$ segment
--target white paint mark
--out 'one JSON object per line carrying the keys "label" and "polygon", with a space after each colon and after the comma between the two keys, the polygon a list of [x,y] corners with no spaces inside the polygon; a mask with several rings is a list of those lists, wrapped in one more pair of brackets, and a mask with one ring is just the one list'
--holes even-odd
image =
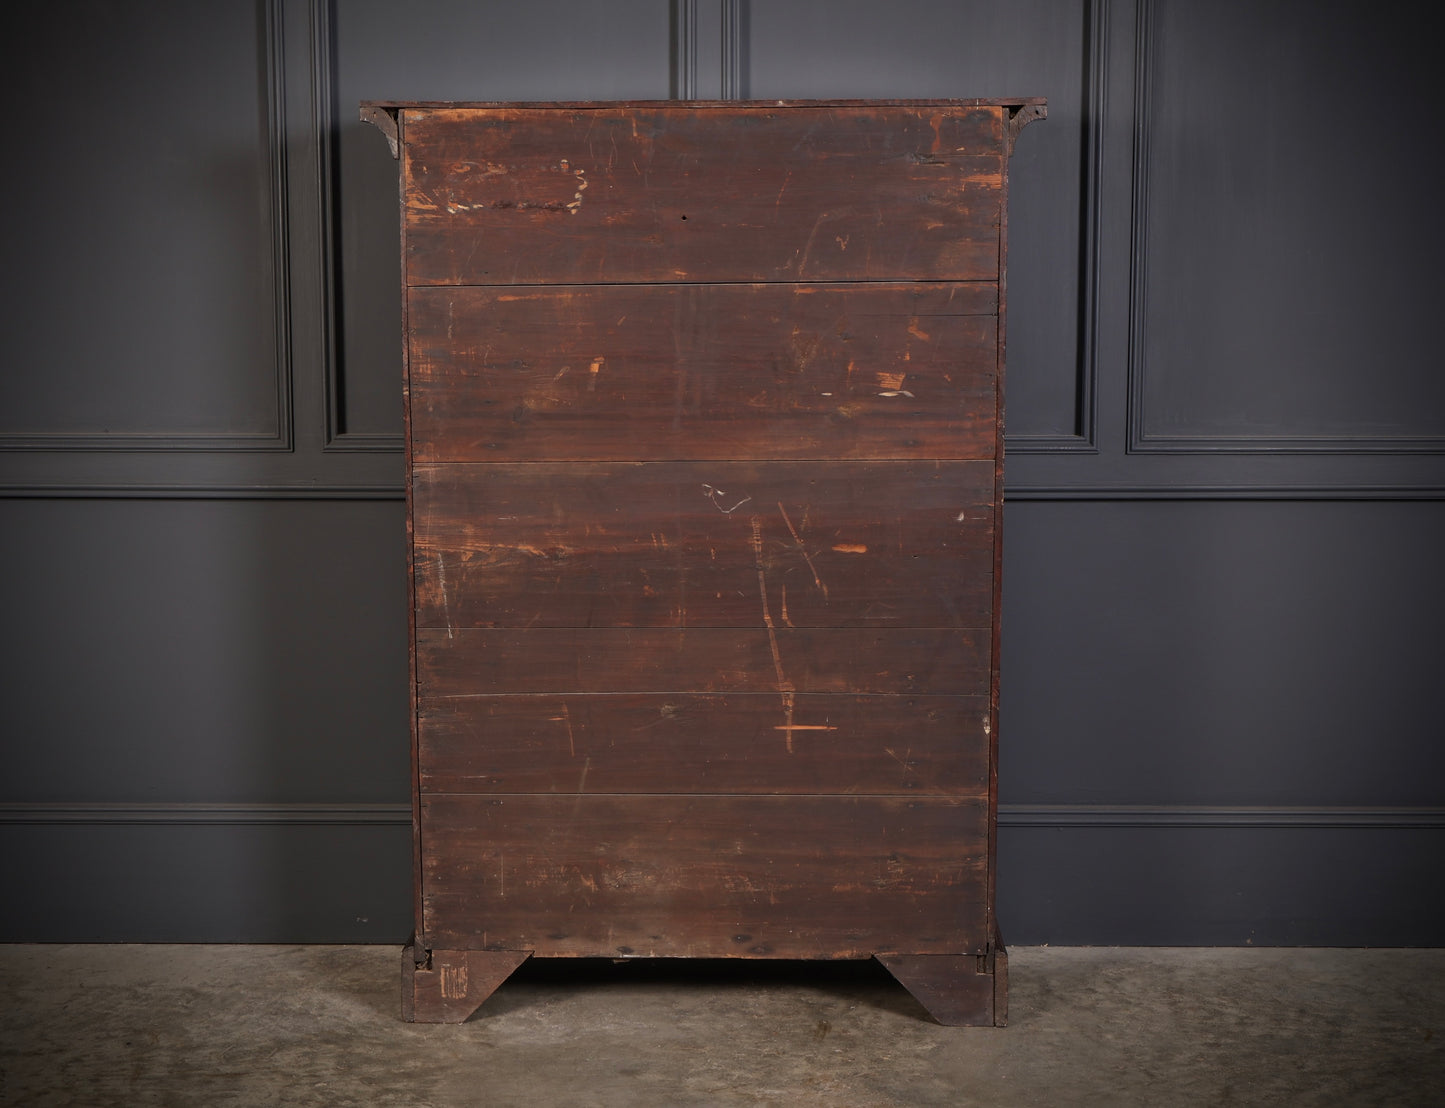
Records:
{"label": "white paint mark", "polygon": [[441,989],[443,997],[447,999],[462,999],[467,995],[468,987],[468,976],[467,967],[465,963],[458,965],[441,965]]}
{"label": "white paint mark", "polygon": [[966,513],[964,511],[960,511],[956,517],[956,521],[961,522],[965,521],[966,517]]}
{"label": "white paint mark", "polygon": [[914,394],[910,391],[906,390],[887,390],[881,391],[876,395],[887,398],[905,397],[914,398]]}
{"label": "white paint mark", "polygon": [[725,492],[708,484],[704,483],[702,487],[705,497],[723,514],[731,514],[743,505],[751,500],[751,496],[745,496],[730,508],[724,508],[720,500],[726,496]]}
{"label": "white paint mark", "polygon": [[[590,186],[585,175],[586,171],[582,169],[577,169],[574,174],[578,182],[577,188],[573,200],[566,205],[566,209],[574,216],[579,213],[583,200],[583,192]],[[566,171],[568,164],[564,158],[561,163],[561,168]]]}

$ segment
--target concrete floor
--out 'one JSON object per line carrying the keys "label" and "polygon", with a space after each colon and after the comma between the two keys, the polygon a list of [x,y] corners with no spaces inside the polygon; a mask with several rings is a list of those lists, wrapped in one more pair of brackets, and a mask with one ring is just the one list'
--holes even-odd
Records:
{"label": "concrete floor", "polygon": [[1005,1030],[940,1028],[876,964],[532,963],[504,985],[469,1023],[457,1027],[409,1025],[399,1022],[399,949],[384,947],[141,946],[0,946],[0,1103],[22,1105],[585,1106],[772,1105],[803,1106],[1134,1105],[1445,1105],[1445,950],[1019,948],[1011,952],[1010,1026]]}

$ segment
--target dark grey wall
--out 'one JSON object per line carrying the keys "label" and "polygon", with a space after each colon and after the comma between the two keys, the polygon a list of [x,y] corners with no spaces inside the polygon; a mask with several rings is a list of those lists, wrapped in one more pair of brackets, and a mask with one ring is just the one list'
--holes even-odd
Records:
{"label": "dark grey wall", "polygon": [[10,16],[0,81],[10,113],[0,385],[0,938],[14,940],[403,941],[410,915],[403,518],[399,433],[396,169],[379,134],[354,122],[358,99],[1049,96],[1049,120],[1023,132],[1012,166],[1000,914],[1010,942],[1427,944],[1445,942],[1445,753],[1437,706],[1445,605],[1445,379],[1433,334],[1445,216],[1438,200],[1441,107],[1426,35],[1381,9],[1299,0],[1217,5],[1181,0],[768,0],[548,0],[507,6],[433,0],[241,0],[134,4],[85,0]]}

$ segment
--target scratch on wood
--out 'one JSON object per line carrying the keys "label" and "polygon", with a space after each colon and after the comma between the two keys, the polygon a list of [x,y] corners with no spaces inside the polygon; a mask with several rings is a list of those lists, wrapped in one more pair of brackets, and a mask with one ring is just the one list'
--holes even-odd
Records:
{"label": "scratch on wood", "polygon": [[816,586],[823,594],[826,600],[828,596],[828,590],[822,581],[797,531],[794,527],[782,503],[778,502],[778,508],[795,542],[813,577]]}
{"label": "scratch on wood", "polygon": [[791,175],[791,168],[786,172],[784,180],[775,200],[775,211],[778,209],[784,192],[789,182]]}
{"label": "scratch on wood", "polygon": [[602,369],[605,364],[605,358],[601,356],[597,356],[592,359],[589,369],[588,392],[595,392],[597,378]]}
{"label": "scratch on wood", "polygon": [[784,710],[785,723],[777,729],[784,731],[785,735],[785,749],[789,754],[793,753],[793,735],[796,728],[794,721],[794,706],[795,698],[792,692],[781,693]]}
{"label": "scratch on wood", "polygon": [[784,725],[775,726],[774,730],[791,731],[789,732],[802,731],[833,731],[837,730],[837,726],[831,725],[788,724]]}
{"label": "scratch on wood", "polygon": [[761,533],[762,521],[761,516],[753,516],[751,520],[752,542],[755,557],[764,625],[766,629],[771,653],[775,669],[776,682],[782,701],[785,719],[784,728],[787,753],[793,752],[792,740],[794,703],[793,687],[786,677],[782,663],[775,627],[768,602]]}
{"label": "scratch on wood", "polygon": [[454,637],[453,625],[450,616],[448,591],[445,572],[444,555],[438,551],[437,559],[438,583],[447,631],[448,639],[453,641]]}
{"label": "scratch on wood", "polygon": [[807,265],[813,244],[820,225],[831,213],[824,212],[819,215],[801,252],[801,259],[798,266],[796,275],[801,278]]}
{"label": "scratch on wood", "polygon": [[853,554],[862,554],[867,553],[868,547],[864,544],[841,543],[833,545],[832,548],[835,552]]}
{"label": "scratch on wood", "polygon": [[911,755],[911,747],[906,750],[904,757],[900,758],[893,749],[886,747],[883,750],[903,767],[905,774],[912,771],[912,763],[907,760]]}
{"label": "scratch on wood", "polygon": [[705,495],[722,514],[731,514],[743,505],[751,501],[751,496],[745,496],[730,508],[724,508],[720,502],[720,498],[726,497],[725,491],[704,483],[702,487]]}
{"label": "scratch on wood", "polygon": [[575,759],[575,745],[574,734],[570,719],[570,711],[567,703],[563,700],[562,707],[562,714],[550,717],[554,721],[564,722],[568,737],[570,755]]}

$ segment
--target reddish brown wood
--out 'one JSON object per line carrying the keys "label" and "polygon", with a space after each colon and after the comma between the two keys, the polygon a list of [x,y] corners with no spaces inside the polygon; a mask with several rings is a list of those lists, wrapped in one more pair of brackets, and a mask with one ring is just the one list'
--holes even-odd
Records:
{"label": "reddish brown wood", "polygon": [[981,955],[877,953],[876,957],[940,1024],[951,1026],[1006,1026],[1007,956],[1003,945],[997,944]]}
{"label": "reddish brown wood", "polygon": [[988,947],[983,897],[987,804],[981,799],[865,797],[619,796],[578,792],[571,795],[429,796],[424,800],[424,912],[431,941],[446,948],[519,949],[573,956],[855,958],[905,945],[911,950],[984,952]]}
{"label": "reddish brown wood", "polygon": [[420,288],[410,291],[414,456],[416,460],[610,460],[696,458],[993,458],[997,291],[994,284],[740,285],[686,284],[505,288],[473,287]]}
{"label": "reddish brown wood", "polygon": [[644,695],[486,696],[425,700],[421,706],[421,779],[424,792],[573,793],[580,787],[598,793],[766,793],[987,797],[986,723],[989,702],[985,696],[793,696],[791,730],[776,693],[719,695]]}
{"label": "reddish brown wood", "polygon": [[695,628],[672,630],[645,628],[542,629],[417,629],[418,687],[423,698],[502,693],[774,692],[801,693],[987,694],[989,639],[988,629],[935,630],[760,628],[753,629]]}
{"label": "reddish brown wood", "polygon": [[706,462],[416,466],[412,493],[419,527],[415,553],[418,623],[428,627],[763,626],[763,595],[776,626],[987,627],[991,621],[994,515],[992,462]]}
{"label": "reddish brown wood", "polygon": [[1005,110],[993,105],[837,109],[829,105],[721,111],[681,105],[571,109],[500,107],[488,111],[408,107],[403,113],[407,280],[413,285],[687,281],[996,280]]}
{"label": "reddish brown wood", "polygon": [[407,1022],[442,1023],[461,1023],[470,1017],[501,984],[531,955],[531,951],[521,950],[434,949],[422,950],[409,944],[403,951],[403,984],[402,1015]]}
{"label": "reddish brown wood", "polygon": [[[1042,101],[365,106],[402,152],[410,573],[412,581],[418,948],[432,967],[407,970],[411,1017],[459,1019],[527,950],[546,955],[882,957],[945,1022],[1003,1022],[1006,960],[992,919],[995,841],[1006,165],[1012,138]],[[469,981],[439,1001],[446,965]]]}

